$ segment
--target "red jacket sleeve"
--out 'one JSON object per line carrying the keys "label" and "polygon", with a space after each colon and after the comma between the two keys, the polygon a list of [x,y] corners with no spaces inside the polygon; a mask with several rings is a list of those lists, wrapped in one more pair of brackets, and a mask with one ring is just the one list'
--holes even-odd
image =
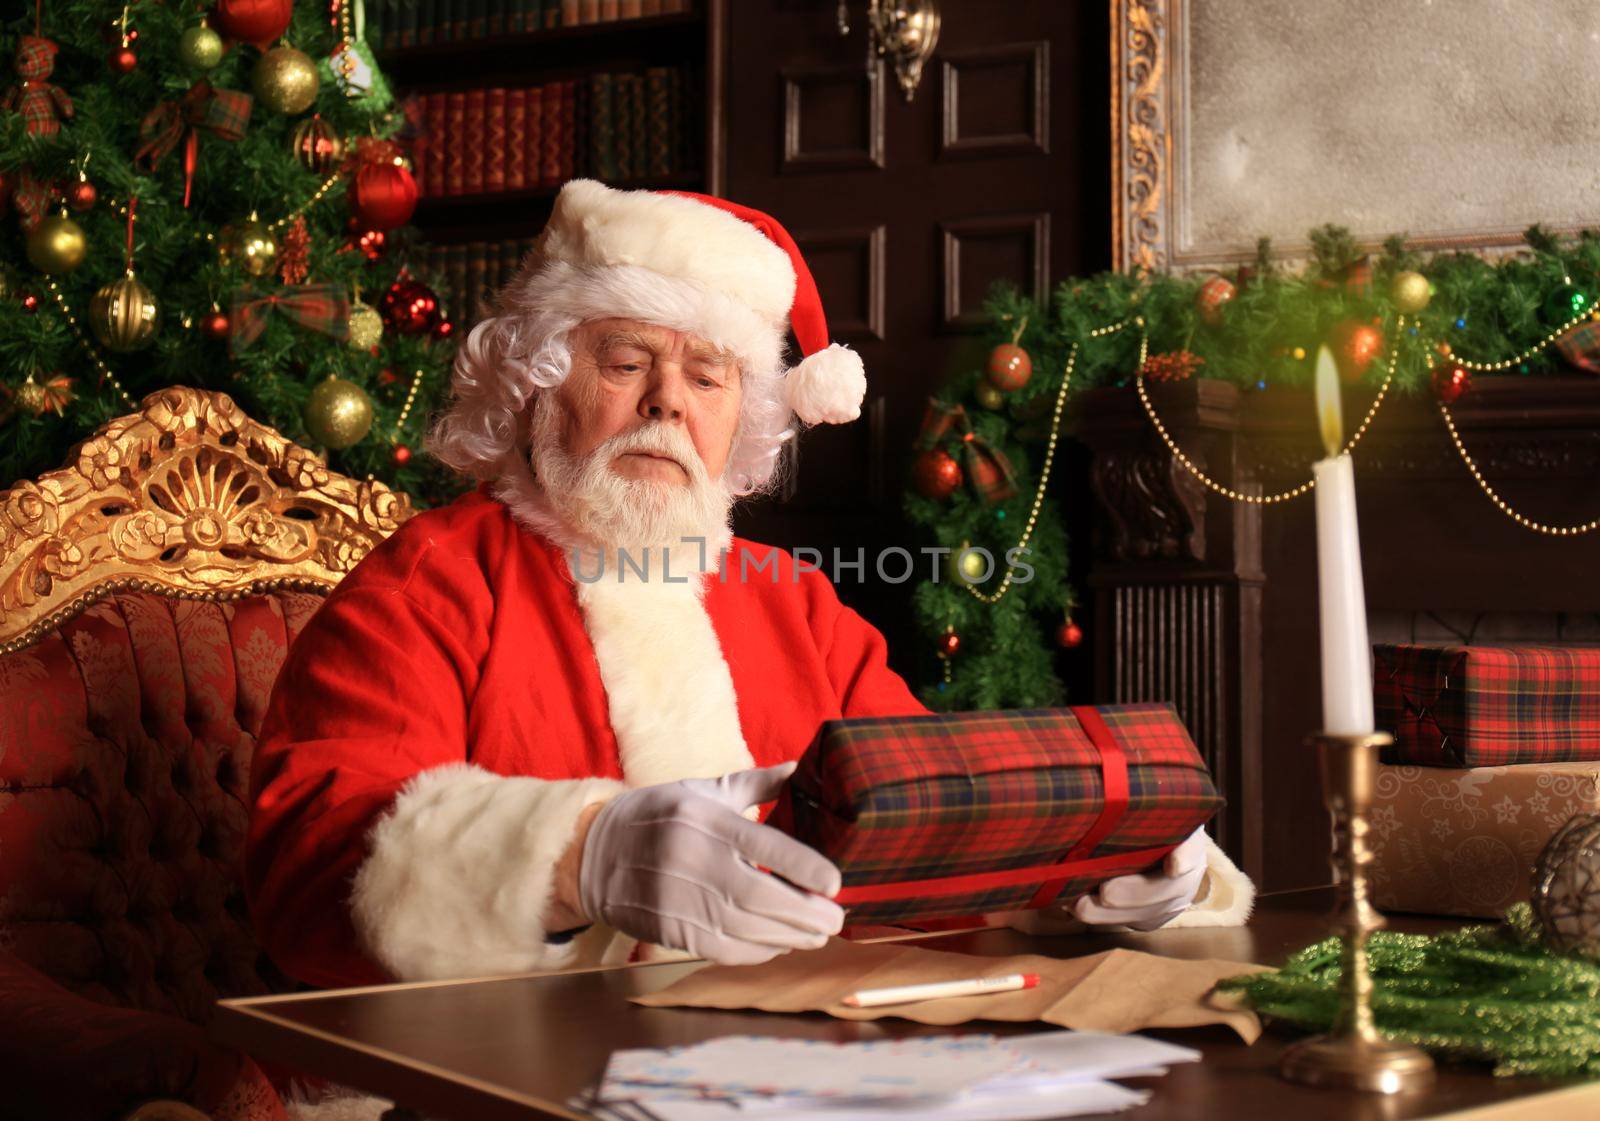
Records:
{"label": "red jacket sleeve", "polygon": [[931,711],[918,701],[901,676],[887,665],[887,644],[880,631],[839,600],[832,583],[819,571],[810,571],[804,578],[812,583],[813,616],[815,632],[844,717],[889,716],[925,714]]}
{"label": "red jacket sleeve", "polygon": [[412,593],[439,582],[411,579],[433,550],[424,546],[421,559],[403,574],[379,564],[371,574],[358,567],[311,619],[291,649],[269,703],[252,764],[250,821],[245,848],[244,884],[257,934],[264,948],[287,973],[314,985],[335,986],[376,983],[391,979],[362,951],[350,918],[350,880],[367,855],[366,834],[408,780],[421,771],[466,760],[467,707],[482,660],[467,644],[485,629],[473,622],[473,607],[487,592],[461,587],[461,572],[453,569],[449,596]]}

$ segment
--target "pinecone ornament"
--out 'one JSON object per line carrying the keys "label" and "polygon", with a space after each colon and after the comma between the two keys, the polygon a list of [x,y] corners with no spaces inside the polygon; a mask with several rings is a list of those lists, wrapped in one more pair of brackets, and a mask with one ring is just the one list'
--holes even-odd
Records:
{"label": "pinecone ornament", "polygon": [[1543,850],[1536,865],[1532,893],[1533,910],[1542,930],[1545,943],[1554,950],[1600,960],[1600,813],[1576,814],[1560,829]]}

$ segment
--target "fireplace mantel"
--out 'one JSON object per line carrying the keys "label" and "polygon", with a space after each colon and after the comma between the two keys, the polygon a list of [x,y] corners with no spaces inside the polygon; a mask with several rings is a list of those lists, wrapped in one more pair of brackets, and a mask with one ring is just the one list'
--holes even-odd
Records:
{"label": "fireplace mantel", "polygon": [[[1267,890],[1325,882],[1328,832],[1312,758],[1302,740],[1320,724],[1313,497],[1309,494],[1273,506],[1236,502],[1206,489],[1162,444],[1132,387],[1089,390],[1073,402],[1072,429],[1092,452],[1091,480],[1100,509],[1092,570],[1097,695],[1106,701],[1173,700],[1214,768],[1230,804],[1218,824],[1222,842]],[[1481,491],[1452,445],[1432,396],[1391,392],[1355,454],[1369,612],[1600,614],[1600,533],[1557,539],[1512,523]],[[1485,475],[1511,505],[1535,520],[1564,526],[1600,516],[1600,379],[1482,376],[1453,411],[1459,433]],[[1210,379],[1149,387],[1152,403],[1179,448],[1218,483],[1246,494],[1273,494],[1303,483],[1318,452],[1310,391],[1273,388],[1257,392]],[[1365,414],[1373,393],[1352,389],[1344,405],[1349,423]]]}

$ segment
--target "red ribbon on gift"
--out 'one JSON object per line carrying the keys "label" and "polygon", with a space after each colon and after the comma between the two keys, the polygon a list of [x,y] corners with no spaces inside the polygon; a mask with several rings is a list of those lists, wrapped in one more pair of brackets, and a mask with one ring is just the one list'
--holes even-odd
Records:
{"label": "red ribbon on gift", "polygon": [[960,432],[963,474],[976,494],[988,505],[1015,496],[1018,492],[1014,470],[1006,456],[975,430],[964,407],[960,404],[949,405],[930,397],[916,444],[920,450],[932,449],[953,432]]}
{"label": "red ribbon on gift", "polygon": [[268,317],[276,311],[303,328],[325,334],[339,340],[347,339],[350,304],[342,286],[331,284],[316,284],[250,298],[236,295],[230,318],[231,323],[230,350],[235,354],[253,343],[265,329]]}
{"label": "red ribbon on gift", "polygon": [[143,142],[135,154],[135,160],[144,170],[153,172],[161,160],[182,141],[184,145],[185,186],[183,204],[187,208],[190,203],[194,173],[197,165],[199,133],[204,130],[226,140],[237,141],[244,135],[253,106],[252,96],[238,91],[213,88],[208,81],[200,79],[181,98],[160,103],[148,113],[140,123],[139,134]]}

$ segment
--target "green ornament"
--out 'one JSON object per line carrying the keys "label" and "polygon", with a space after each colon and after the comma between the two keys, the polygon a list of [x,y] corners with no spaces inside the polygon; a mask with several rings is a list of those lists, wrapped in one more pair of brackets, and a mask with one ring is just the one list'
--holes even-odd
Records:
{"label": "green ornament", "polygon": [[1592,305],[1589,296],[1580,290],[1570,285],[1563,285],[1551,293],[1544,303],[1544,313],[1547,321],[1552,325],[1565,324],[1589,311]]}
{"label": "green ornament", "polygon": [[200,25],[184,30],[179,43],[179,58],[186,66],[201,70],[209,70],[221,63],[224,53],[224,46],[221,36],[208,26]]}

